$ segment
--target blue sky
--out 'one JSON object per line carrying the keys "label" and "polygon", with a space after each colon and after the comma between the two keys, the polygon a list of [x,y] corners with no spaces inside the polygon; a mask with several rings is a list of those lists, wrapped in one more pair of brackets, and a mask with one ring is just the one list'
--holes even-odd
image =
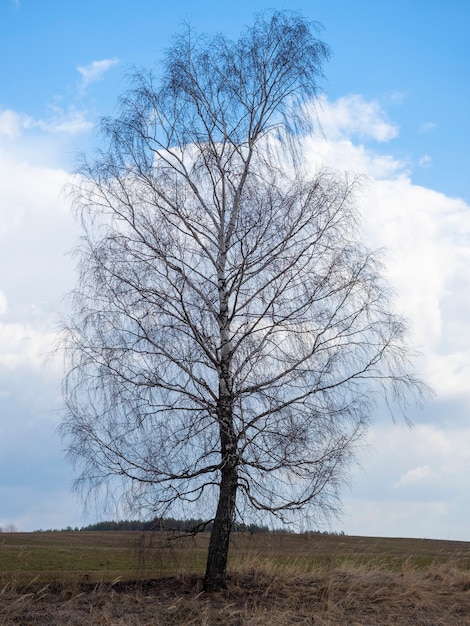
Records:
{"label": "blue sky", "polygon": [[[309,18],[322,24],[321,37],[332,47],[332,58],[327,67],[323,86],[331,99],[350,93],[359,93],[368,98],[379,99],[401,130],[392,147],[398,157],[417,163],[425,153],[431,156],[433,167],[428,160],[413,172],[416,183],[433,186],[449,194],[470,198],[467,182],[470,160],[467,148],[469,135],[465,122],[468,111],[469,8],[466,0],[453,0],[447,3],[421,0],[388,2],[329,0],[310,2],[304,0],[275,4],[276,8],[286,8],[299,11]],[[66,3],[59,0],[0,0],[1,77],[0,106],[27,113],[36,118],[50,118],[55,110],[86,110],[89,121],[110,112],[123,87],[122,76],[133,65],[153,66],[174,32],[186,20],[198,31],[207,32],[221,31],[236,37],[241,28],[252,20],[253,13],[270,6],[261,1],[226,3],[213,1],[164,3],[150,0],[136,0],[132,3],[107,1]],[[105,80],[95,82],[82,89],[81,76],[77,69],[100,59],[119,60]]]}
{"label": "blue sky", "polygon": [[74,286],[74,269],[68,251],[72,248],[78,232],[62,189],[69,178],[77,149],[89,151],[96,142],[94,127],[100,115],[111,114],[132,65],[154,66],[180,24],[189,21],[197,32],[221,31],[236,38],[243,26],[252,23],[254,13],[269,7],[295,10],[322,24],[319,36],[331,46],[332,56],[326,67],[318,109],[323,131],[305,140],[306,157],[313,163],[366,174],[368,183],[358,202],[363,212],[365,235],[370,246],[386,248],[387,275],[397,294],[397,307],[409,317],[413,343],[421,350],[420,371],[436,389],[436,399],[422,410],[411,412],[416,426],[411,430],[378,411],[359,469],[344,496],[344,516],[334,527],[349,533],[470,539],[468,487],[470,463],[470,205],[469,42],[470,4],[465,0],[438,1],[306,0],[264,3],[257,0],[235,3],[143,0],[119,1],[0,0],[0,526],[13,524],[22,530],[79,525],[97,519],[96,511],[83,516],[81,505],[71,494],[72,469],[65,463],[55,429],[60,416],[60,364],[46,362],[45,356],[52,347],[63,295]]}

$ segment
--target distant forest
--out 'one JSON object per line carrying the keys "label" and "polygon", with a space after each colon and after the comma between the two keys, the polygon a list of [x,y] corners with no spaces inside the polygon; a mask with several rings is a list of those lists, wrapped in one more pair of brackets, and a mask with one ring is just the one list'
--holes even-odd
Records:
{"label": "distant forest", "polygon": [[[168,531],[189,533],[194,534],[201,532],[209,532],[212,530],[213,522],[200,519],[194,519],[182,520],[171,518],[159,518],[149,521],[130,520],[116,521],[104,521],[93,524],[74,530],[87,531],[153,531],[168,532]],[[248,532],[252,533],[265,532],[270,532],[268,527],[254,524],[244,525],[246,524],[235,523],[233,529],[236,532]],[[72,530],[70,527],[65,530]]]}
{"label": "distant forest", "polygon": [[[133,520],[111,521],[104,521],[82,527],[73,527],[69,526],[63,529],[49,529],[46,531],[41,529],[36,532],[107,531],[142,531],[165,532],[181,532],[191,534],[196,534],[200,532],[210,532],[212,529],[212,521],[207,521],[200,519],[195,519],[181,520],[173,518],[158,518],[148,521]],[[233,532],[266,533],[270,532],[283,533],[289,533],[294,532],[289,529],[283,528],[270,529],[269,527],[255,524],[244,524],[235,522],[233,528]],[[305,534],[344,535],[343,531],[337,532],[314,530]]]}

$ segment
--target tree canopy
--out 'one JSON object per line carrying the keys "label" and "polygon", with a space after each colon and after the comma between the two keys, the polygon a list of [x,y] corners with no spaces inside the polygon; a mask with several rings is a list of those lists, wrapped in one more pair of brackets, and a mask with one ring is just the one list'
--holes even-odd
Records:
{"label": "tree canopy", "polygon": [[402,403],[426,389],[413,373],[404,320],[392,312],[389,289],[383,279],[380,259],[360,242],[355,197],[356,178],[322,169],[311,173],[303,167],[301,138],[314,123],[305,104],[315,98],[329,48],[314,36],[315,28],[300,16],[286,12],[264,13],[234,42],[224,36],[198,37],[188,28],[176,37],[158,73],[136,70],[116,116],[102,121],[103,148],[92,162],[84,160],[72,194],[84,229],[78,252],[79,279],[63,334],[67,368],[64,387],[67,412],[61,427],[70,457],[80,471],[76,485],[103,494],[114,488],[131,510],[147,509],[154,517],[191,510],[196,518],[209,506],[213,521],[204,589],[216,591],[225,585],[229,534],[235,520],[256,511],[287,519],[303,510],[336,511],[338,494],[378,396]]}

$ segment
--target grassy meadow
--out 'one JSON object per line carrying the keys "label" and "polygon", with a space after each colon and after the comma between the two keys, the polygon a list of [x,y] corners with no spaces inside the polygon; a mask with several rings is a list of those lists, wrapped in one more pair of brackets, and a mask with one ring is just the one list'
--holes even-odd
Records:
{"label": "grassy meadow", "polygon": [[129,625],[208,626],[219,624],[226,626],[285,626],[300,624],[373,626],[377,625],[438,626],[470,625],[470,543],[419,539],[392,539],[308,534],[266,533],[234,533],[231,548],[227,591],[217,594],[201,594],[201,582],[205,564],[208,534],[181,538],[177,533],[103,532],[73,532],[6,533],[0,534],[0,626],[17,624],[74,625]]}

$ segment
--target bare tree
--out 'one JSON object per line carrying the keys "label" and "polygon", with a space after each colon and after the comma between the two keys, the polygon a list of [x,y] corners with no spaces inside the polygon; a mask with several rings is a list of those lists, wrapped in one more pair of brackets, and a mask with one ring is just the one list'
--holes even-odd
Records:
{"label": "bare tree", "polygon": [[392,313],[378,258],[358,242],[353,180],[324,170],[308,176],[303,172],[300,139],[310,124],[304,104],[315,96],[328,48],[313,36],[314,29],[299,16],[278,12],[259,16],[235,43],[220,35],[210,39],[195,37],[189,29],[174,40],[157,80],[152,72],[137,71],[115,117],[101,123],[106,146],[92,163],[84,162],[73,192],[83,226],[83,241],[78,250],[79,282],[72,296],[73,312],[63,333],[68,372],[64,384],[67,411],[62,426],[70,457],[80,470],[77,485],[87,490],[116,484],[130,506],[163,514],[184,503],[189,507],[217,501],[207,560],[205,591],[220,590],[225,584],[230,532],[238,511],[264,511],[284,519],[301,510],[335,511],[339,490],[378,393],[402,402],[423,387],[411,372],[404,322]]}

